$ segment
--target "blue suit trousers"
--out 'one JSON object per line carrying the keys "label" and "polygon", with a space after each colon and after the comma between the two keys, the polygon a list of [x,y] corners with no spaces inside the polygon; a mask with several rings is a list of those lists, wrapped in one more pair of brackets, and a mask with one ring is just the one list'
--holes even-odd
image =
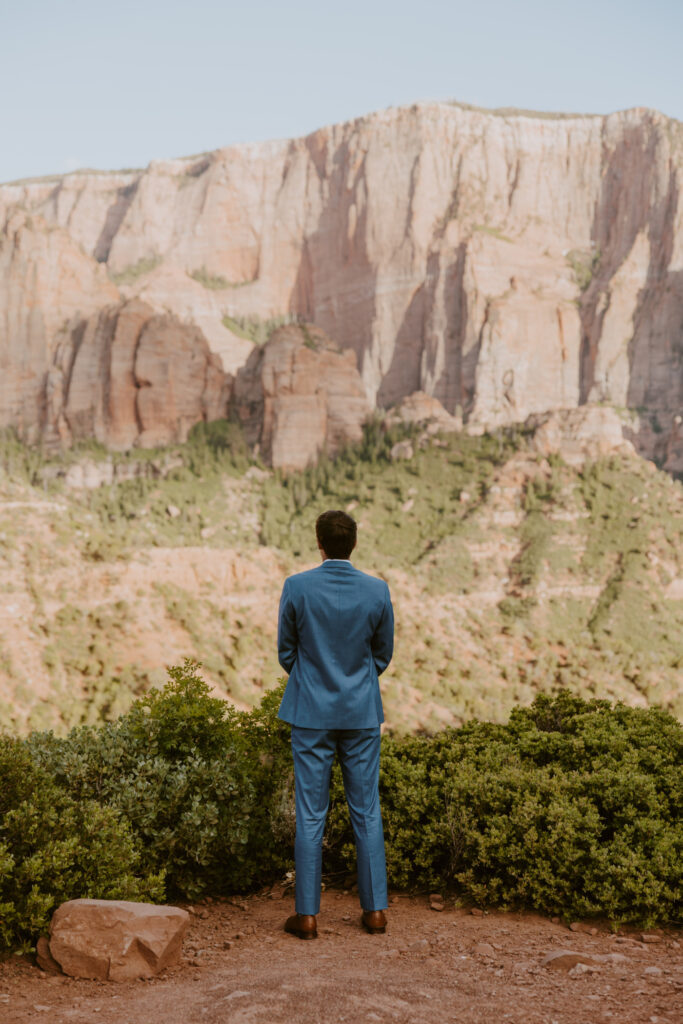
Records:
{"label": "blue suit trousers", "polygon": [[329,805],[330,775],[336,753],[339,757],[345,792],[356,842],[359,898],[363,910],[378,910],[387,908],[387,884],[383,829],[378,790],[379,776],[380,728],[319,730],[292,726],[291,741],[295,774],[296,820],[295,856],[296,870],[295,909],[298,914],[318,914],[320,907],[323,833]]}

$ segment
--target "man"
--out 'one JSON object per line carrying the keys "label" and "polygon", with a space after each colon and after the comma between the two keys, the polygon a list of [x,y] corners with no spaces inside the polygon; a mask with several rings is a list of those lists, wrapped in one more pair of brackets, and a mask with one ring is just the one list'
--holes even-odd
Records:
{"label": "man", "polygon": [[316,919],[320,906],[323,831],[329,804],[329,780],[335,752],[340,760],[345,792],[356,841],[359,892],[363,925],[371,934],[384,933],[386,925],[387,889],[383,830],[378,791],[380,739],[380,724],[384,720],[378,677],[389,664],[393,650],[393,611],[387,583],[358,571],[349,558],[356,545],[357,529],[354,519],[342,511],[327,511],[318,517],[315,532],[323,563],[314,569],[294,575],[285,581],[280,602],[278,633],[279,663],[290,674],[278,717],[291,724],[291,741],[295,773],[296,819],[295,859],[296,865],[295,914],[286,921],[285,930],[305,940],[317,937]]}

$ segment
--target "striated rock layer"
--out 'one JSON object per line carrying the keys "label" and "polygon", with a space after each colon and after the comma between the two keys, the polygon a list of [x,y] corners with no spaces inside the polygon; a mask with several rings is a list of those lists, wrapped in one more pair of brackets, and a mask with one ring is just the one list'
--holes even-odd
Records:
{"label": "striated rock layer", "polygon": [[[303,139],[234,147],[192,158],[153,163],[140,173],[85,174],[0,186],[0,424],[15,424],[27,438],[56,432],[66,410],[62,342],[65,325],[122,299],[140,298],[154,310],[200,329],[224,374],[234,377],[250,360],[256,333],[275,317],[305,318],[355,354],[368,403],[386,408],[418,390],[439,400],[448,412],[475,426],[524,421],[528,416],[587,404],[607,404],[619,411],[627,438],[671,471],[683,472],[683,203],[683,126],[654,111],[637,109],[606,116],[555,116],[480,111],[444,102],[394,109],[321,130]],[[175,405],[167,423],[156,408],[149,414],[156,427],[139,426],[133,440],[174,435],[187,412]],[[160,321],[158,339],[147,338],[149,358],[178,366],[199,344],[175,345],[168,357]],[[301,435],[321,420],[308,393],[301,406]],[[104,438],[112,444],[131,443],[132,430],[118,426]],[[190,415],[211,415],[217,403],[203,398]],[[83,335],[96,347],[97,328]],[[262,423],[266,448],[270,428]]]}

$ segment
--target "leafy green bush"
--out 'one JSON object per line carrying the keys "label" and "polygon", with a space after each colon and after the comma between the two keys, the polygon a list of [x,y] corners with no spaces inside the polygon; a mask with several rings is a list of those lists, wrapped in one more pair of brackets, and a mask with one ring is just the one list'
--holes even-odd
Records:
{"label": "leafy green bush", "polygon": [[[515,709],[506,725],[477,722],[431,735],[383,738],[380,779],[390,885],[403,889],[445,888],[463,900],[504,907],[526,907],[567,918],[601,916],[617,923],[680,922],[683,887],[683,727],[665,711],[633,709],[599,700],[585,701],[564,691],[557,697],[538,696],[531,707]],[[0,941],[8,946],[42,929],[54,905],[76,895],[160,897],[164,876],[170,896],[238,893],[273,880],[292,866],[294,827],[293,776],[288,727],[276,717],[283,686],[266,694],[259,709],[239,713],[212,695],[190,660],[170,670],[168,684],[138,700],[117,722],[73,730],[65,740],[37,732],[27,740],[0,740],[0,868]],[[355,867],[354,843],[338,767],[333,772],[332,803],[326,835],[325,869],[349,871]]]}
{"label": "leafy green bush", "polygon": [[126,715],[99,728],[81,727],[61,741],[50,734],[36,734],[28,741],[33,754],[78,801],[97,800],[116,808],[128,822],[143,851],[142,864],[145,871],[164,872],[169,894],[195,898],[205,892],[225,892],[247,888],[259,874],[260,866],[249,850],[249,822],[252,809],[257,803],[257,795],[250,779],[246,743],[238,724],[240,716],[225,701],[210,696],[208,687],[196,674],[197,664],[187,660],[183,666],[169,669],[170,680],[163,690],[152,690],[134,703]]}
{"label": "leafy green bush", "polygon": [[[514,710],[507,726],[475,722],[433,736],[384,740],[381,765],[381,790],[390,884],[400,887],[452,887],[465,899],[506,907],[528,907],[567,918],[600,915],[616,922],[680,921],[683,891],[683,729],[673,717],[657,709],[644,711],[595,700],[587,702],[564,692],[554,699],[540,694],[530,708]],[[348,869],[353,865],[354,852],[338,774],[329,833],[333,852]]]}
{"label": "leafy green bush", "polygon": [[31,939],[46,928],[53,910],[63,901],[80,897],[119,899],[164,899],[163,873],[149,873],[141,869],[140,849],[133,836],[129,824],[113,806],[104,805],[93,799],[77,800],[36,764],[26,744],[12,738],[0,737],[0,778],[3,784],[0,793],[0,948],[27,948]]}

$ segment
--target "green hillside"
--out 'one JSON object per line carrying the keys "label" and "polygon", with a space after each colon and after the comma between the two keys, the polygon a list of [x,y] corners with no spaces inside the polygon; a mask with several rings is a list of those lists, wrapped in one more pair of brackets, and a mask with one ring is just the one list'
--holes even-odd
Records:
{"label": "green hillside", "polygon": [[[6,437],[0,455],[0,582],[7,612],[0,623],[0,723],[20,732],[32,727],[66,727],[116,716],[137,696],[164,677],[164,666],[186,655],[200,659],[208,682],[243,708],[253,705],[280,675],[275,656],[275,617],[283,577],[318,561],[312,525],[319,511],[333,506],[350,510],[360,525],[356,565],[389,580],[397,615],[396,655],[382,682],[388,722],[395,730],[430,730],[476,717],[504,721],[513,705],[565,687],[582,696],[619,698],[635,706],[659,705],[683,718],[683,487],[642,459],[625,456],[603,458],[578,468],[534,451],[532,434],[518,428],[480,436],[434,434],[403,426],[386,430],[378,421],[368,425],[362,443],[306,471],[284,476],[254,464],[237,428],[224,422],[195,428],[185,446],[113,456],[95,446],[71,451],[62,460],[48,459]],[[103,476],[130,479],[81,490],[66,486],[65,473],[86,460]]]}

